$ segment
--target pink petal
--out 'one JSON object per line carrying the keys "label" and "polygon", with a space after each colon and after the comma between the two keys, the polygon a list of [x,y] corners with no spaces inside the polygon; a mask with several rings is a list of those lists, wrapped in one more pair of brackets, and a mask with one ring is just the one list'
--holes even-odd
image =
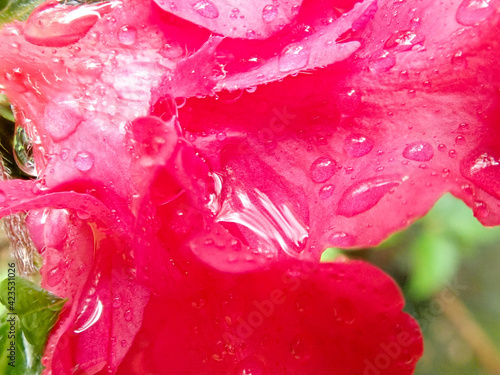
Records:
{"label": "pink petal", "polygon": [[237,38],[264,39],[276,33],[293,20],[298,13],[302,0],[257,0],[253,1],[227,0],[204,0],[176,1],[154,0],[158,5],[165,10],[221,35]]}

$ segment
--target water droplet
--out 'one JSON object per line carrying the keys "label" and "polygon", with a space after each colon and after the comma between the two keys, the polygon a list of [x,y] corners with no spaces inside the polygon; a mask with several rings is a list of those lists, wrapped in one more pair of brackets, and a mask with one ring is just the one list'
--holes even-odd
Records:
{"label": "water droplet", "polygon": [[173,60],[179,59],[185,55],[185,49],[182,48],[181,45],[176,42],[172,42],[170,43],[166,43],[159,51],[160,55],[166,58]]}
{"label": "water droplet", "polygon": [[297,335],[291,343],[290,348],[290,352],[293,358],[302,361],[306,361],[310,359],[311,355],[314,351],[314,345],[309,336],[303,335]]}
{"label": "water droplet", "polygon": [[466,123],[461,123],[459,126],[459,131],[461,132],[465,132],[469,130],[469,125]]}
{"label": "water droplet", "polygon": [[452,56],[451,62],[455,69],[463,69],[467,67],[468,63],[466,58],[463,54],[462,51],[458,51],[455,55]]}
{"label": "water droplet", "polygon": [[220,141],[224,141],[227,137],[227,134],[225,132],[221,132],[216,135],[216,139]]}
{"label": "water droplet", "polygon": [[52,287],[54,287],[58,285],[62,280],[64,276],[65,272],[65,271],[62,267],[56,266],[49,271],[47,277],[47,284]]}
{"label": "water droplet", "polygon": [[448,156],[451,158],[455,158],[456,154],[456,150],[452,149],[448,152]]}
{"label": "water droplet", "polygon": [[466,26],[471,26],[485,20],[495,12],[495,6],[490,6],[493,0],[464,0],[459,6],[457,10],[456,17],[456,21],[460,24]]}
{"label": "water droplet", "polygon": [[403,156],[408,159],[416,161],[428,161],[432,159],[434,155],[433,147],[429,143],[421,141],[417,141],[412,143],[407,146],[403,152]]}
{"label": "water droplet", "polygon": [[344,145],[344,150],[346,154],[352,157],[357,158],[365,155],[369,153],[373,149],[374,145],[374,141],[371,139],[360,134],[354,133],[345,138]]}
{"label": "water droplet", "polygon": [[332,195],[334,191],[334,186],[332,185],[327,185],[323,187],[322,187],[319,192],[319,197],[322,199],[327,199],[332,196]]}
{"label": "water droplet", "polygon": [[33,152],[33,144],[26,131],[23,127],[17,126],[15,132],[13,144],[13,150],[14,158],[18,166],[23,172],[32,177],[36,177],[37,174],[35,166],[35,162]]}
{"label": "water droplet", "polygon": [[466,142],[464,137],[460,135],[456,137],[455,142],[458,145],[462,145],[466,143],[464,142]]}
{"label": "water droplet", "polygon": [[201,0],[196,3],[193,7],[197,13],[206,18],[213,19],[217,18],[219,15],[219,11],[217,7],[212,1],[208,0]]}
{"label": "water droplet", "polygon": [[328,157],[320,157],[311,164],[310,171],[310,176],[313,181],[317,183],[321,183],[325,182],[331,178],[335,174],[336,170],[336,162]]}
{"label": "water droplet", "polygon": [[95,162],[95,158],[93,154],[89,152],[83,151],[79,151],[75,156],[73,160],[75,165],[77,169],[83,172],[89,171],[89,170],[93,168]]}
{"label": "water droplet", "polygon": [[99,78],[102,73],[103,69],[103,65],[98,61],[91,59],[87,59],[78,63],[75,69],[77,74],[77,79],[82,83],[89,84],[95,82]]}
{"label": "water droplet", "polygon": [[385,49],[392,49],[399,52],[411,50],[415,45],[421,44],[424,42],[424,38],[418,35],[415,31],[409,30],[404,31],[396,32],[387,40],[384,46]]}
{"label": "water droplet", "polygon": [[266,375],[267,373],[263,364],[262,361],[254,357],[247,357],[239,362],[236,366],[234,370],[234,375]]}
{"label": "water droplet", "polygon": [[121,343],[121,345],[122,347],[126,347],[127,345],[127,341],[126,340],[122,340]]}
{"label": "water droplet", "polygon": [[64,161],[68,159],[71,150],[67,148],[65,148],[61,150],[59,154],[60,159]]}
{"label": "water droplet", "polygon": [[339,90],[336,96],[337,101],[337,105],[339,109],[342,113],[351,114],[355,113],[360,106],[362,97],[361,93],[357,90],[350,88],[343,90]]}
{"label": "water droplet", "polygon": [[460,170],[463,176],[470,181],[471,181],[478,187],[484,190],[495,197],[500,198],[500,156],[498,152],[498,147],[494,147],[489,149],[484,147],[480,147],[467,156],[461,163]]}
{"label": "water droplet", "polygon": [[278,16],[278,8],[276,5],[272,4],[268,4],[263,8],[262,13],[262,18],[264,22],[269,23],[273,22]]}
{"label": "water droplet", "polygon": [[44,116],[47,133],[51,136],[54,141],[59,141],[65,139],[72,134],[73,134],[82,120],[82,115],[81,115],[78,103],[74,100],[70,98],[61,98],[51,102],[47,105]]}
{"label": "water droplet", "polygon": [[489,211],[486,203],[482,201],[475,201],[474,204],[474,213],[475,217],[481,220],[482,219],[487,219],[489,216]]}
{"label": "water droplet", "polygon": [[356,242],[356,238],[349,234],[344,232],[336,232],[329,236],[328,241],[329,245],[333,247],[346,248],[352,247]]}
{"label": "water droplet", "polygon": [[24,30],[24,34],[27,41],[33,44],[43,46],[52,46],[56,47],[65,46],[76,42],[86,35],[87,33],[97,21],[112,10],[112,9],[121,2],[114,1],[90,4],[84,4],[76,6],[59,3],[58,1],[49,1],[35,9],[26,22]]}
{"label": "water droplet", "polygon": [[300,10],[300,5],[296,4],[292,6],[291,11],[293,16],[299,15],[298,14]]}
{"label": "water droplet", "polygon": [[125,321],[130,322],[131,322],[133,318],[133,314],[132,310],[128,309],[130,310],[125,311],[124,316]]}
{"label": "water droplet", "polygon": [[136,42],[137,38],[137,30],[136,28],[132,26],[124,25],[119,29],[118,34],[118,39],[122,45],[128,45],[126,46],[132,45]]}
{"label": "water droplet", "polygon": [[248,29],[246,33],[246,37],[249,39],[255,39],[256,35],[256,32],[254,30]]}
{"label": "water droplet", "polygon": [[307,66],[309,59],[310,55],[310,51],[309,47],[304,46],[298,43],[289,45],[283,49],[279,57],[279,68],[281,72],[289,72],[295,70],[301,69]]}
{"label": "water droplet", "polygon": [[396,59],[394,55],[387,51],[380,51],[373,54],[370,60],[369,65],[370,70],[376,73],[381,73],[386,72],[393,68],[396,64]]}
{"label": "water droplet", "polygon": [[78,218],[85,221],[86,220],[88,220],[91,216],[91,214],[89,212],[81,210],[77,210],[76,213]]}
{"label": "water droplet", "polygon": [[115,295],[113,298],[112,305],[114,308],[118,308],[121,307],[121,297],[119,295]]}
{"label": "water droplet", "polygon": [[447,148],[445,144],[440,144],[438,145],[438,149],[441,153],[442,152],[446,151]]}
{"label": "water droplet", "polygon": [[366,179],[355,184],[346,190],[341,197],[337,211],[337,214],[347,217],[351,217],[362,213],[374,207],[388,192],[401,183],[401,179],[393,176],[383,176]]}
{"label": "water droplet", "polygon": [[348,325],[352,324],[356,320],[357,312],[357,308],[350,299],[340,297],[335,300],[334,310],[335,320],[340,323]]}

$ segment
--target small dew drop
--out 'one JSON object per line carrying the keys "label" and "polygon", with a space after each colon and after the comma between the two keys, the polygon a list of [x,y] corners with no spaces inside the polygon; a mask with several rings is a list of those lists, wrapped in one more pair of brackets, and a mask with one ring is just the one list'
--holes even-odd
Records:
{"label": "small dew drop", "polygon": [[249,28],[246,32],[246,37],[249,39],[255,39],[256,36],[256,32],[254,30],[250,29]]}
{"label": "small dew drop", "polygon": [[193,7],[197,13],[206,18],[210,19],[214,19],[219,17],[219,11],[217,7],[212,1],[208,0],[201,0],[196,3]]}
{"label": "small dew drop", "polygon": [[418,35],[415,31],[411,30],[406,30],[404,31],[398,32],[392,35],[386,42],[384,46],[385,49],[392,49],[399,52],[411,50],[414,46],[418,44],[423,44],[424,38]]}
{"label": "small dew drop", "polygon": [[95,161],[95,158],[93,154],[89,152],[83,151],[79,151],[75,156],[73,160],[76,168],[82,172],[86,172],[92,169],[94,165]]}
{"label": "small dew drop", "polygon": [[455,69],[462,69],[466,68],[468,64],[467,61],[466,57],[463,55],[462,51],[458,51],[455,55],[452,56],[451,62]]}
{"label": "small dew drop", "polygon": [[455,142],[457,145],[461,145],[465,144],[466,141],[464,137],[460,135],[456,137]]}
{"label": "small dew drop", "polygon": [[328,239],[329,245],[333,247],[346,248],[353,246],[356,242],[356,238],[349,234],[345,232],[336,232],[331,235],[330,235]]}
{"label": "small dew drop", "polygon": [[52,287],[54,287],[58,285],[62,280],[64,276],[65,272],[63,268],[59,266],[56,266],[49,271],[47,277],[47,284]]}
{"label": "small dew drop", "polygon": [[299,43],[289,45],[283,49],[279,57],[279,68],[281,72],[288,72],[306,67],[309,61],[310,53],[310,49],[307,47]]}
{"label": "small dew drop", "polygon": [[266,375],[265,369],[261,361],[256,358],[252,357],[247,357],[239,362],[236,366],[234,370],[234,375]]}
{"label": "small dew drop", "polygon": [[417,141],[412,143],[407,146],[403,152],[404,157],[410,160],[419,161],[423,162],[424,161],[428,161],[432,159],[434,155],[434,152],[432,147],[429,143],[421,141]]}
{"label": "small dew drop", "polygon": [[373,149],[374,145],[374,141],[367,137],[360,134],[355,133],[349,135],[344,141],[344,150],[349,157],[357,158],[365,155],[369,153]]}
{"label": "small dew drop", "polygon": [[317,183],[321,183],[325,182],[331,178],[335,174],[336,170],[336,162],[332,159],[328,157],[320,157],[314,161],[310,168],[310,176],[313,181]]}
{"label": "small dew drop", "polygon": [[128,45],[126,46],[132,45],[136,42],[137,38],[137,31],[135,27],[126,25],[120,28],[118,32],[118,39],[122,45]]}
{"label": "small dew drop", "polygon": [[278,9],[276,5],[272,4],[268,4],[263,8],[262,13],[262,18],[264,22],[269,23],[273,22],[278,16]]}
{"label": "small dew drop", "polygon": [[322,187],[319,192],[319,197],[324,200],[330,198],[333,194],[334,190],[334,186],[332,185],[327,185],[323,187]]}
{"label": "small dew drop", "polygon": [[133,314],[132,310],[128,309],[130,310],[128,310],[124,313],[124,317],[125,321],[130,322],[131,322],[133,318]]}

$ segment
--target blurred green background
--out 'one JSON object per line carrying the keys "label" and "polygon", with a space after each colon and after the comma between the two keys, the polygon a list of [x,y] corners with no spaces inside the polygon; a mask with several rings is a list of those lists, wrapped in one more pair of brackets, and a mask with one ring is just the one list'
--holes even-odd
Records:
{"label": "blurred green background", "polygon": [[380,267],[394,278],[400,286],[406,298],[406,311],[420,322],[425,340],[425,352],[417,367],[415,375],[500,375],[500,227],[490,228],[483,227],[473,216],[472,211],[461,201],[448,194],[441,199],[428,214],[406,230],[394,235],[378,247],[354,252],[329,249],[322,255],[325,261],[333,259],[340,254],[353,258],[362,258]]}

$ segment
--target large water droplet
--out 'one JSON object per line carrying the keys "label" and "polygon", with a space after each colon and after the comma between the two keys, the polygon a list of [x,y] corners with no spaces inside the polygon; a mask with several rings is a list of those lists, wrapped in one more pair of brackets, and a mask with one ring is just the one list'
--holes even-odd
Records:
{"label": "large water droplet", "polygon": [[471,26],[485,20],[495,12],[495,7],[490,5],[494,0],[464,0],[460,5],[457,10],[456,16],[456,20],[459,24],[467,26]]}
{"label": "large water droplet", "polygon": [[283,49],[279,57],[279,68],[281,72],[289,72],[295,70],[301,69],[307,66],[309,60],[310,54],[310,48],[299,43],[289,45]]}
{"label": "large water droplet", "polygon": [[126,25],[122,26],[118,32],[118,39],[122,45],[132,45],[136,42],[137,38],[137,30],[135,27]]}
{"label": "large water droplet", "polygon": [[432,159],[434,155],[433,147],[429,143],[421,141],[417,141],[412,143],[407,146],[403,152],[403,156],[408,159],[421,162],[428,161]]}
{"label": "large water droplet", "polygon": [[263,8],[262,13],[262,18],[264,22],[269,23],[273,22],[278,16],[278,9],[276,5],[272,4],[268,4]]}
{"label": "large water droplet", "polygon": [[82,116],[81,116],[78,103],[74,100],[70,98],[66,100],[63,98],[49,103],[46,108],[45,113],[45,121],[47,133],[56,141],[63,140],[73,133],[82,120]]}
{"label": "large water droplet", "polygon": [[26,23],[24,30],[24,34],[27,41],[35,45],[48,46],[65,46],[76,42],[84,36],[96,22],[121,2],[115,1],[94,4],[70,5],[55,0],[47,2],[39,7],[31,14]]}
{"label": "large water droplet", "polygon": [[424,38],[416,33],[415,31],[409,30],[404,31],[396,32],[387,40],[384,46],[385,49],[393,49],[396,51],[407,51],[412,49],[416,45],[424,43]]}
{"label": "large water droplet", "polygon": [[331,178],[335,174],[336,170],[336,162],[332,159],[328,157],[321,157],[314,161],[310,168],[310,176],[313,181],[317,183],[321,183],[325,182]]}
{"label": "large water droplet", "polygon": [[79,151],[75,156],[73,160],[76,168],[82,172],[86,172],[93,168],[95,162],[95,158],[93,154],[89,152],[83,151]]}
{"label": "large water droplet", "polygon": [[369,153],[373,149],[374,145],[374,141],[371,139],[360,134],[354,133],[345,138],[344,145],[344,150],[346,154],[352,157],[357,158],[365,155]]}
{"label": "large water droplet", "polygon": [[32,177],[36,177],[37,175],[35,166],[35,162],[33,152],[33,144],[26,131],[24,128],[18,126],[15,131],[13,145],[13,150],[14,158],[18,166],[23,172]]}
{"label": "large water droplet", "polygon": [[364,212],[374,207],[388,192],[401,183],[401,179],[393,176],[382,176],[368,179],[358,182],[346,190],[342,196],[337,210],[337,214],[347,217],[351,217]]}
{"label": "large water droplet", "polygon": [[219,15],[219,11],[217,7],[212,1],[208,0],[201,0],[196,3],[193,7],[197,13],[206,18],[213,19],[217,18]]}
{"label": "large water droplet", "polygon": [[460,169],[463,176],[474,183],[477,186],[495,197],[500,198],[500,156],[498,152],[498,148],[489,149],[481,147],[475,150],[471,153],[462,161]]}

